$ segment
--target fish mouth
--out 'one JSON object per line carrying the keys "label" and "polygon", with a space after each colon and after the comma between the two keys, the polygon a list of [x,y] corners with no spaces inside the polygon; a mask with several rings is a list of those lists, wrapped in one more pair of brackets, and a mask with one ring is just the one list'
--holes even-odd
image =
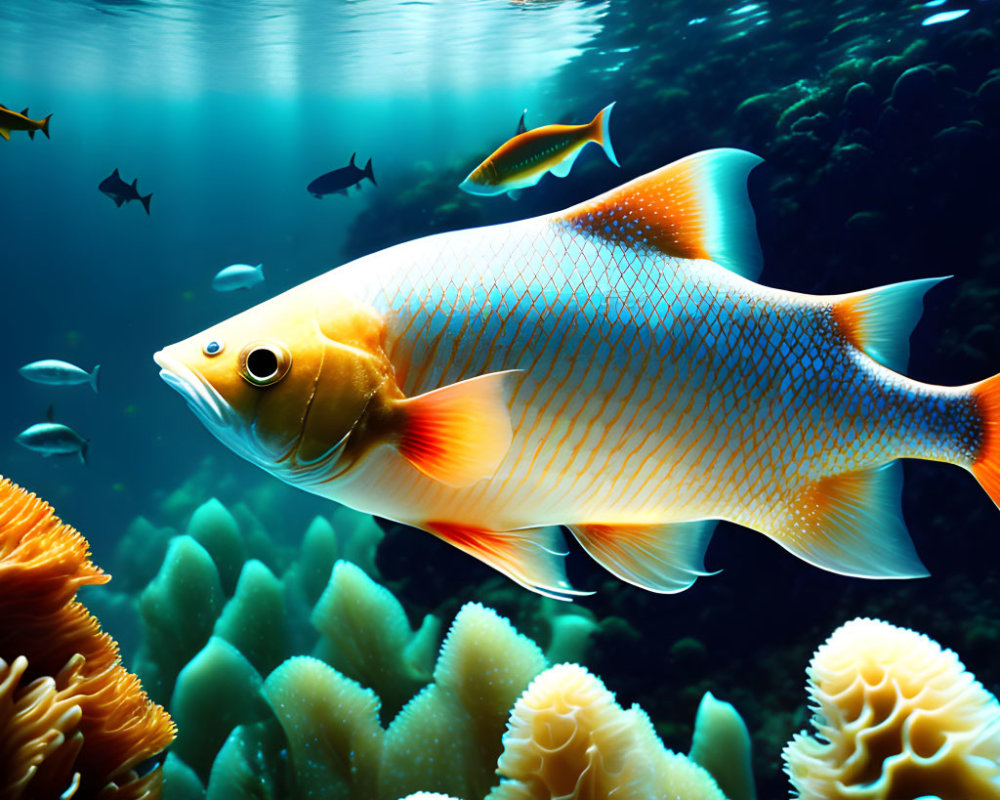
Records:
{"label": "fish mouth", "polygon": [[209,384],[185,364],[162,351],[157,351],[152,358],[160,368],[160,377],[183,397],[191,410],[211,431],[231,425],[236,415],[226,400]]}
{"label": "fish mouth", "polygon": [[252,434],[252,428],[214,388],[197,373],[181,361],[161,350],[153,355],[154,360],[160,367],[160,377],[183,397],[189,407],[215,438],[238,455],[262,468],[270,469],[271,460],[260,442]]}
{"label": "fish mouth", "polygon": [[480,196],[488,196],[499,193],[496,189],[473,181],[469,176],[458,185],[458,189],[470,194]]}

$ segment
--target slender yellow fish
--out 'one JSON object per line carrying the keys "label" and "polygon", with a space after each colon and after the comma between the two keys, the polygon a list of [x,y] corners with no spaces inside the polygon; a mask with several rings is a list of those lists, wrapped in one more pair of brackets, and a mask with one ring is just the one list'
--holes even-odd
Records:
{"label": "slender yellow fish", "polygon": [[367,512],[421,528],[474,555],[528,588],[563,599],[574,593],[564,574],[560,525],[566,526],[588,553],[619,578],[655,592],[678,592],[704,573],[703,557],[716,519],[758,530],[809,563],[846,575],[897,578],[925,575],[900,515],[901,457],[945,461],[971,470],[994,500],[1000,500],[1000,376],[960,388],[923,384],[903,376],[910,334],[933,278],[835,296],[812,296],[755,284],[760,258],[745,177],[760,159],[743,151],[722,148],[693,155],[561,213],[485,228],[445,233],[402,244],[349,263],[155,354],[162,374],[217,437],[237,453],[293,485]]}
{"label": "slender yellow fish", "polygon": [[51,114],[40,120],[33,120],[28,117],[29,109],[25,108],[22,112],[18,113],[0,104],[0,136],[9,141],[11,130],[27,131],[32,140],[36,131],[41,130],[49,139],[49,122]]}
{"label": "slender yellow fish", "polygon": [[615,167],[619,165],[611,144],[609,125],[613,102],[599,112],[590,123],[579,125],[552,124],[524,131],[524,114],[520,119],[517,134],[498,148],[471,172],[458,188],[471,194],[489,196],[506,193],[513,199],[517,199],[522,189],[535,185],[547,171],[559,177],[566,177],[583,147],[591,141],[599,144]]}

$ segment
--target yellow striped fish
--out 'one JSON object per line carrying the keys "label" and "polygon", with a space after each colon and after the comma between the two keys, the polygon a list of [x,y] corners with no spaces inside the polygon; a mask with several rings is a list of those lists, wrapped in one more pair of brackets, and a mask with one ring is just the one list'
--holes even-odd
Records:
{"label": "yellow striped fish", "polygon": [[614,166],[619,165],[611,144],[609,126],[611,110],[616,103],[612,102],[598,113],[590,123],[578,125],[552,124],[530,130],[524,129],[524,113],[519,122],[517,134],[498,148],[472,171],[459,185],[460,189],[473,195],[488,196],[506,193],[515,201],[523,189],[537,184],[548,171],[559,177],[567,177],[583,147],[590,142],[598,143]]}
{"label": "yellow striped fish", "polygon": [[760,258],[745,178],[760,159],[743,151],[721,148],[692,155],[564,212],[497,226],[441,234],[398,245],[342,266],[156,354],[161,373],[215,435],[234,451],[289,483],[361,510],[424,529],[488,563],[525,587],[562,599],[574,594],[565,577],[560,526],[566,526],[590,555],[621,579],[656,592],[679,592],[704,573],[703,556],[716,519],[758,530],[811,564],[846,575],[897,578],[925,575],[900,515],[900,457],[945,461],[970,469],[995,501],[1000,499],[1000,376],[960,388],[922,384],[900,374],[925,293],[938,279],[924,279],[843,295],[814,297],[755,284]]}

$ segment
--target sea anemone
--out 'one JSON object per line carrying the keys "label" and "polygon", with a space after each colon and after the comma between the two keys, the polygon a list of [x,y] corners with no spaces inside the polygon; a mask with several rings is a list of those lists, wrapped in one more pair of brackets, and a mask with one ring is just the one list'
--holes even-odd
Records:
{"label": "sea anemone", "polygon": [[889,800],[934,796],[943,800],[987,800],[1000,798],[1000,704],[964,667],[954,652],[945,650],[927,636],[877,620],[855,619],[841,626],[816,652],[808,669],[808,686],[816,738],[802,731],[783,750],[787,773],[802,800]]}
{"label": "sea anemone", "polygon": [[49,505],[8,480],[0,479],[0,662],[0,796],[3,800],[63,798],[159,798],[161,777],[158,768],[139,778],[133,768],[166,747],[174,737],[174,727],[165,710],[149,702],[137,678],[121,666],[116,642],[101,630],[97,621],[74,597],[80,585],[105,583],[110,577],[89,561],[89,544],[79,532],[59,521]]}

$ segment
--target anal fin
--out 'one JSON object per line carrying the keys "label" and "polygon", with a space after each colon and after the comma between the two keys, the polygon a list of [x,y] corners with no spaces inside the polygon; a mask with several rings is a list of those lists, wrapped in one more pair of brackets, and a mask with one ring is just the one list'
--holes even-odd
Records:
{"label": "anal fin", "polygon": [[621,580],[657,593],[677,593],[691,586],[698,577],[712,574],[704,570],[704,555],[716,524],[713,519],[655,525],[608,525],[600,524],[570,525],[570,530],[591,557]]}
{"label": "anal fin", "polygon": [[563,537],[558,527],[535,528],[499,532],[482,528],[446,522],[429,522],[419,526],[452,545],[482,561],[521,585],[544,596],[560,600],[571,600],[573,596],[593,594],[574,590],[567,579],[563,560],[566,554]]}
{"label": "anal fin", "polygon": [[798,489],[789,499],[784,517],[776,529],[764,531],[790,552],[815,566],[847,576],[874,578],[914,578],[928,575],[913,546],[900,511],[902,470],[898,462],[879,467],[823,477]]}

